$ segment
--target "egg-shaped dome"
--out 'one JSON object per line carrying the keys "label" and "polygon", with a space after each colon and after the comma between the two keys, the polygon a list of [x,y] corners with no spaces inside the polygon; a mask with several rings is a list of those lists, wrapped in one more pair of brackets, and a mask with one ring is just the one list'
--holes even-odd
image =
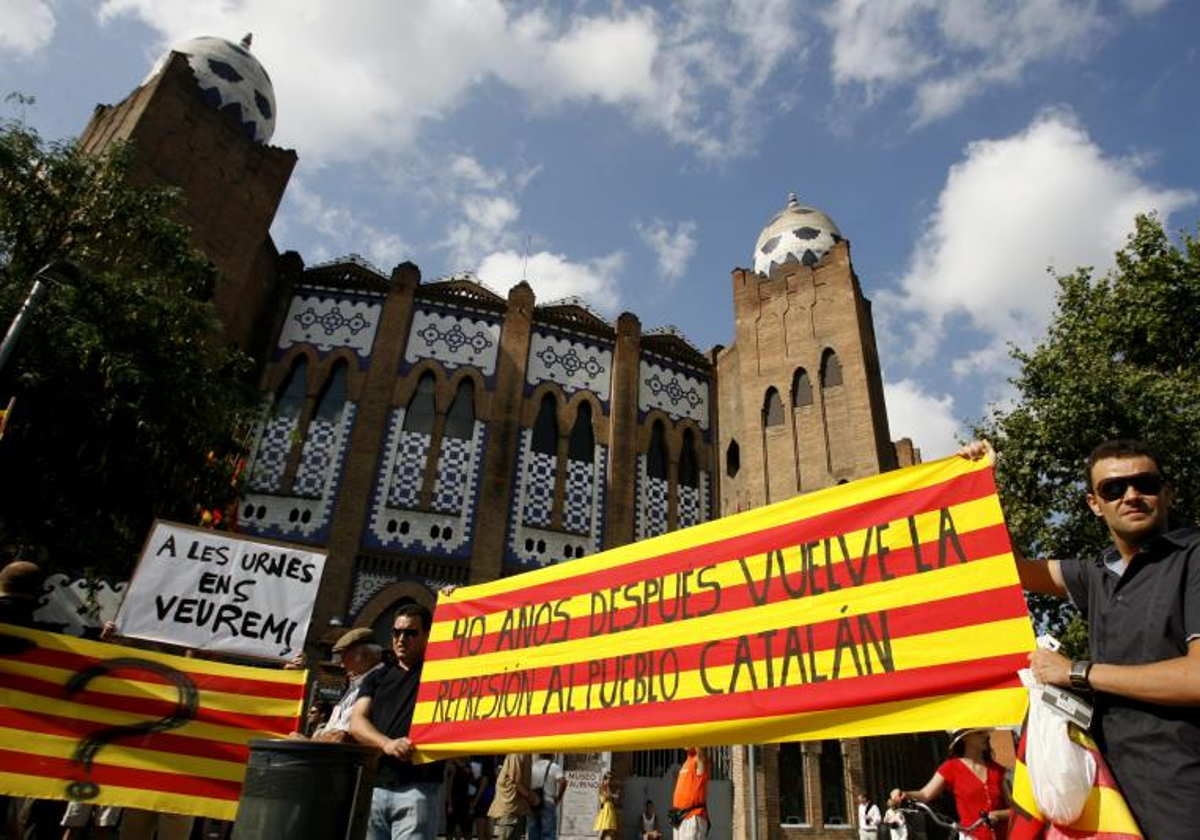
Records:
{"label": "egg-shaped dome", "polygon": [[786,206],[770,220],[761,233],[756,244],[754,256],[754,269],[757,274],[766,277],[777,267],[790,262],[813,266],[836,244],[844,239],[832,220],[820,210],[801,206],[796,195],[791,193]]}
{"label": "egg-shaped dome", "polygon": [[[275,102],[272,83],[265,70],[249,51],[250,39],[248,34],[240,45],[218,37],[196,37],[176,46],[171,50],[186,56],[199,86],[208,100],[219,110],[233,113],[249,137],[259,143],[267,143],[273,134],[275,123]],[[151,75],[160,71],[170,56],[170,52],[157,63]]]}

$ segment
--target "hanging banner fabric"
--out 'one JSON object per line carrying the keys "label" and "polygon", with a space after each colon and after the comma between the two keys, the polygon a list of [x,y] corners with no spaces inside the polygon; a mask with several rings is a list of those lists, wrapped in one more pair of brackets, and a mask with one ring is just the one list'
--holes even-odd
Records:
{"label": "hanging banner fabric", "polygon": [[307,672],[238,666],[153,652],[0,624],[0,794],[81,801],[232,820],[236,814],[251,739],[283,737],[298,728]]}
{"label": "hanging banner fabric", "polygon": [[1027,698],[1016,674],[1035,644],[989,462],[953,457],[828,489],[534,572],[456,590],[438,600],[411,736],[422,760],[476,753],[618,750],[823,739],[1021,723]]}

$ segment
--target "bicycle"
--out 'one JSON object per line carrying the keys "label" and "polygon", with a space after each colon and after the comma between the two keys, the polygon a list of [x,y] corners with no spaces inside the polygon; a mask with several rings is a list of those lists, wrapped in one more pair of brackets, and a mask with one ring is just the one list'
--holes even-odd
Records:
{"label": "bicycle", "polygon": [[952,836],[956,836],[960,833],[967,834],[984,825],[991,826],[991,821],[986,812],[982,812],[977,820],[968,825],[963,825],[955,820],[946,817],[926,804],[915,800],[906,799],[898,805],[900,810],[908,815],[922,815],[928,818],[936,824],[952,832]]}

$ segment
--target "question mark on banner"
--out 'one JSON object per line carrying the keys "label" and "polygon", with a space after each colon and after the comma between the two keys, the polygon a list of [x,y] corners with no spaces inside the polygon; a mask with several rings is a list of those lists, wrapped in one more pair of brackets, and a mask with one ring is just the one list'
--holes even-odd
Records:
{"label": "question mark on banner", "polygon": [[[67,696],[71,697],[83,690],[94,678],[109,674],[119,669],[135,669],[152,672],[171,682],[177,688],[177,704],[172,712],[158,719],[100,729],[80,741],[71,760],[82,765],[86,773],[90,775],[94,758],[102,747],[121,738],[137,735],[168,731],[182,726],[195,717],[198,704],[198,691],[196,685],[187,674],[157,662],[133,657],[122,657],[99,662],[72,675],[66,686]],[[78,801],[91,800],[99,794],[99,786],[89,779],[70,781],[66,792],[71,799]]]}

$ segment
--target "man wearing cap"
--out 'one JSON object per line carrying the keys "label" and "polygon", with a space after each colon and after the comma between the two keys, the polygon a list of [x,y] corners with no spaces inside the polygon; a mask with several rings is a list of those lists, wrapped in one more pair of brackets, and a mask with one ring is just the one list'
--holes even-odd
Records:
{"label": "man wearing cap", "polygon": [[40,568],[32,562],[21,560],[14,560],[5,565],[0,571],[0,622],[20,626],[31,626],[33,622],[33,612],[42,593],[43,576]]}
{"label": "man wearing cap", "polygon": [[421,605],[409,603],[397,608],[392,625],[392,648],[396,658],[395,666],[380,669],[364,678],[353,708],[350,729],[351,736],[360,743],[376,747],[381,751],[372,798],[367,836],[371,840],[401,840],[405,838],[436,840],[440,819],[440,796],[443,762],[413,763],[413,745],[408,736],[414,713],[424,656],[432,623],[432,611]]}
{"label": "man wearing cap", "polygon": [[[1018,559],[1017,568],[1025,590],[1070,598],[1088,621],[1090,658],[1072,661],[1052,651],[1039,649],[1031,655],[1031,671],[1043,683],[1094,693],[1093,734],[1145,836],[1157,840],[1196,837],[1200,795],[1200,530],[1171,518],[1172,489],[1156,453],[1142,441],[1119,439],[1103,442],[1092,451],[1084,465],[1087,505],[1108,529],[1113,545],[1098,557],[1080,561]],[[975,459],[993,454],[989,444],[978,440],[959,451],[961,456]]]}
{"label": "man wearing cap", "polygon": [[353,707],[358,697],[362,683],[368,675],[382,668],[382,648],[375,641],[373,630],[367,628],[355,628],[342,635],[333,646],[332,651],[340,660],[348,681],[347,690],[332,710],[328,721],[313,732],[312,741],[338,742],[350,740],[349,732]]}

